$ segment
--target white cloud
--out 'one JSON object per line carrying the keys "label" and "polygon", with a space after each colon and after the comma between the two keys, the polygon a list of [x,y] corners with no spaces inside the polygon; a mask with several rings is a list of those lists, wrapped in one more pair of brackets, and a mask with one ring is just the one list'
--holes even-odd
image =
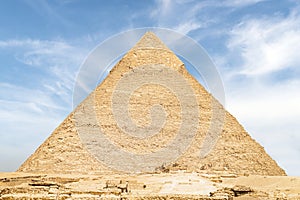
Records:
{"label": "white cloud", "polygon": [[14,40],[0,41],[0,48],[8,50],[14,50],[17,60],[31,66],[41,66],[46,68],[50,65],[56,65],[61,64],[65,65],[67,64],[81,62],[83,58],[87,53],[84,49],[71,45],[64,41],[54,40],[55,41],[43,40],[39,40],[25,39],[23,40]]}
{"label": "white cloud", "polygon": [[[16,60],[28,67],[37,68],[32,70],[39,70],[46,74],[42,81],[38,85],[44,88],[46,92],[52,91],[52,95],[56,95],[67,104],[71,105],[71,94],[73,91],[73,86],[76,74],[77,71],[84,58],[87,54],[87,49],[80,47],[75,46],[70,44],[65,41],[59,40],[55,40],[51,41],[47,40],[38,40],[26,39],[22,40],[14,40],[0,41],[0,50],[11,51],[14,55]],[[34,75],[33,77],[32,77],[34,82]]]}
{"label": "white cloud", "polygon": [[[18,105],[18,103],[23,103],[29,105],[24,108],[28,107],[33,108],[30,110],[40,111],[41,106],[42,107],[50,109],[66,110],[66,107],[62,106],[62,103],[58,104],[58,102],[53,99],[52,98],[52,91],[44,90],[44,88],[40,89],[42,90],[36,89],[29,89],[25,87],[19,86],[14,85],[6,83],[0,83],[1,90],[0,94],[1,108],[6,109],[12,108],[14,104]],[[23,107],[16,107],[15,110],[19,110]],[[9,105],[3,106],[7,103],[12,103]]]}
{"label": "white cloud", "polygon": [[300,59],[299,55],[300,49],[300,16],[293,14],[287,18],[257,19],[247,21],[235,27],[232,31],[231,39],[229,41],[228,46],[231,51],[237,48],[240,52],[244,62],[243,67],[239,73],[249,75],[261,75],[270,73],[284,69],[291,68],[296,69],[300,64]]}
{"label": "white cloud", "polygon": [[261,2],[266,1],[268,0],[225,0],[227,1],[223,1],[223,5],[229,6],[232,7],[241,7],[255,4]]}
{"label": "white cloud", "polygon": [[173,28],[175,30],[178,32],[182,33],[183,34],[187,34],[191,31],[195,30],[202,27],[203,25],[200,23],[194,20],[189,20],[191,21],[184,22]]}

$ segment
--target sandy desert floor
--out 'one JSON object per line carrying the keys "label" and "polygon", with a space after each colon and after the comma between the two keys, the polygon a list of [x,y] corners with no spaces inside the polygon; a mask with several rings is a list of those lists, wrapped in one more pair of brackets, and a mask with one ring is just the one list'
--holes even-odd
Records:
{"label": "sandy desert floor", "polygon": [[0,199],[300,199],[300,177],[278,176],[242,176],[238,177],[232,174],[208,175],[210,174],[189,173],[182,171],[151,174],[104,174],[92,175],[60,174],[34,174],[11,172],[13,173],[0,173]]}

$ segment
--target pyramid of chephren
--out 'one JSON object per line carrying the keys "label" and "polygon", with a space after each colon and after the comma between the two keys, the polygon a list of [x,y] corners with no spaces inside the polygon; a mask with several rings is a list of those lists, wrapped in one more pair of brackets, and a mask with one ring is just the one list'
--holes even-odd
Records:
{"label": "pyramid of chephren", "polygon": [[[133,48],[116,64],[105,79],[53,132],[50,136],[20,167],[18,171],[35,173],[71,173],[94,174],[106,172],[113,172],[120,169],[125,169],[133,160],[126,157],[116,163],[121,167],[117,169],[113,167],[115,156],[115,149],[119,149],[132,155],[145,155],[157,152],[161,149],[166,147],[168,143],[174,139],[183,119],[181,109],[186,107],[177,94],[173,94],[172,88],[175,83],[175,88],[181,87],[174,76],[166,79],[158,74],[169,70],[182,76],[193,91],[197,106],[193,108],[200,110],[193,118],[198,124],[194,135],[187,135],[191,142],[183,152],[170,163],[161,163],[161,159],[157,163],[157,167],[164,165],[164,169],[203,172],[222,172],[240,174],[275,175],[285,175],[285,173],[269,155],[265,152],[264,148],[255,141],[249,135],[233,116],[225,110],[222,105],[191,76],[185,68],[184,63],[151,32],[147,32]],[[218,111],[223,111],[224,115],[217,120],[222,121],[221,132],[215,144],[209,153],[204,157],[198,156],[205,137],[209,130],[211,124],[213,104]],[[143,84],[143,77],[151,77],[158,82],[145,83],[131,91],[128,98],[123,101],[124,93],[128,92],[122,80],[131,80],[130,86],[139,81]],[[128,115],[132,123],[127,127],[126,123],[117,123],[119,117],[114,115],[124,112],[123,106],[127,103]],[[104,137],[114,145],[113,149],[105,142],[100,144],[97,138],[99,129]],[[162,128],[151,125],[153,118],[164,119],[162,124],[158,119],[157,122]],[[153,114],[152,109],[155,104],[158,108],[153,110],[159,112],[163,109],[164,116]],[[167,80],[166,84],[170,84],[170,87],[158,84],[161,79]],[[148,135],[143,138],[138,136],[143,128]],[[130,131],[140,132],[137,134],[130,134]],[[117,94],[120,99],[114,99]],[[99,153],[96,157],[94,152]],[[132,128],[133,123],[136,127]],[[118,89],[119,93],[115,94]]]}

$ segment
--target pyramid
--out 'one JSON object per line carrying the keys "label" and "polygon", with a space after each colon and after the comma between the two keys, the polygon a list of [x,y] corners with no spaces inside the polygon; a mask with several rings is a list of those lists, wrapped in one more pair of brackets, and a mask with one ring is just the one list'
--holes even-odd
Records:
{"label": "pyramid", "polygon": [[[147,32],[140,40],[113,68],[105,79],[53,132],[47,140],[19,167],[18,172],[45,173],[72,173],[89,174],[137,171],[153,171],[161,169],[216,173],[224,172],[238,174],[275,175],[287,175],[265,151],[263,147],[254,140],[250,136],[232,115],[224,109],[222,105],[191,76],[185,68],[184,63],[151,32]],[[220,133],[215,141],[208,135],[213,134],[212,123],[219,128]],[[201,152],[207,143],[209,151],[201,157]],[[207,142],[211,139],[211,143]]]}

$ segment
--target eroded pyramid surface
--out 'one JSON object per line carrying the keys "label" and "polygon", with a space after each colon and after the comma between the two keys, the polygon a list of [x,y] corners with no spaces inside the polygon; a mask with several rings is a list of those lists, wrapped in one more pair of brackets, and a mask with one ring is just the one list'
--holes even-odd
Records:
{"label": "eroded pyramid surface", "polygon": [[[222,172],[239,174],[284,175],[286,174],[265,151],[263,147],[253,140],[233,116],[225,110],[222,105],[197,82],[186,70],[183,62],[152,33],[148,32],[141,39],[115,66],[104,81],[59,125],[50,136],[21,166],[18,171],[26,172],[65,173],[88,173],[92,174],[105,172],[128,171],[132,170],[132,166],[148,171],[160,169],[193,171],[202,172]],[[221,132],[212,150],[204,157],[199,156],[205,139],[212,123],[216,123],[220,128]],[[170,162],[162,162],[162,155],[172,158]],[[190,141],[186,148],[182,148],[184,141]],[[179,138],[177,136],[178,130],[182,130],[183,135]],[[190,122],[190,127],[182,123],[183,120]],[[169,148],[173,149],[169,152],[160,150]],[[213,117],[213,112],[218,113],[224,113]],[[150,160],[148,155],[155,155]],[[194,94],[189,93],[189,87]],[[177,148],[179,153],[175,156]],[[185,113],[181,110],[188,109]]]}

